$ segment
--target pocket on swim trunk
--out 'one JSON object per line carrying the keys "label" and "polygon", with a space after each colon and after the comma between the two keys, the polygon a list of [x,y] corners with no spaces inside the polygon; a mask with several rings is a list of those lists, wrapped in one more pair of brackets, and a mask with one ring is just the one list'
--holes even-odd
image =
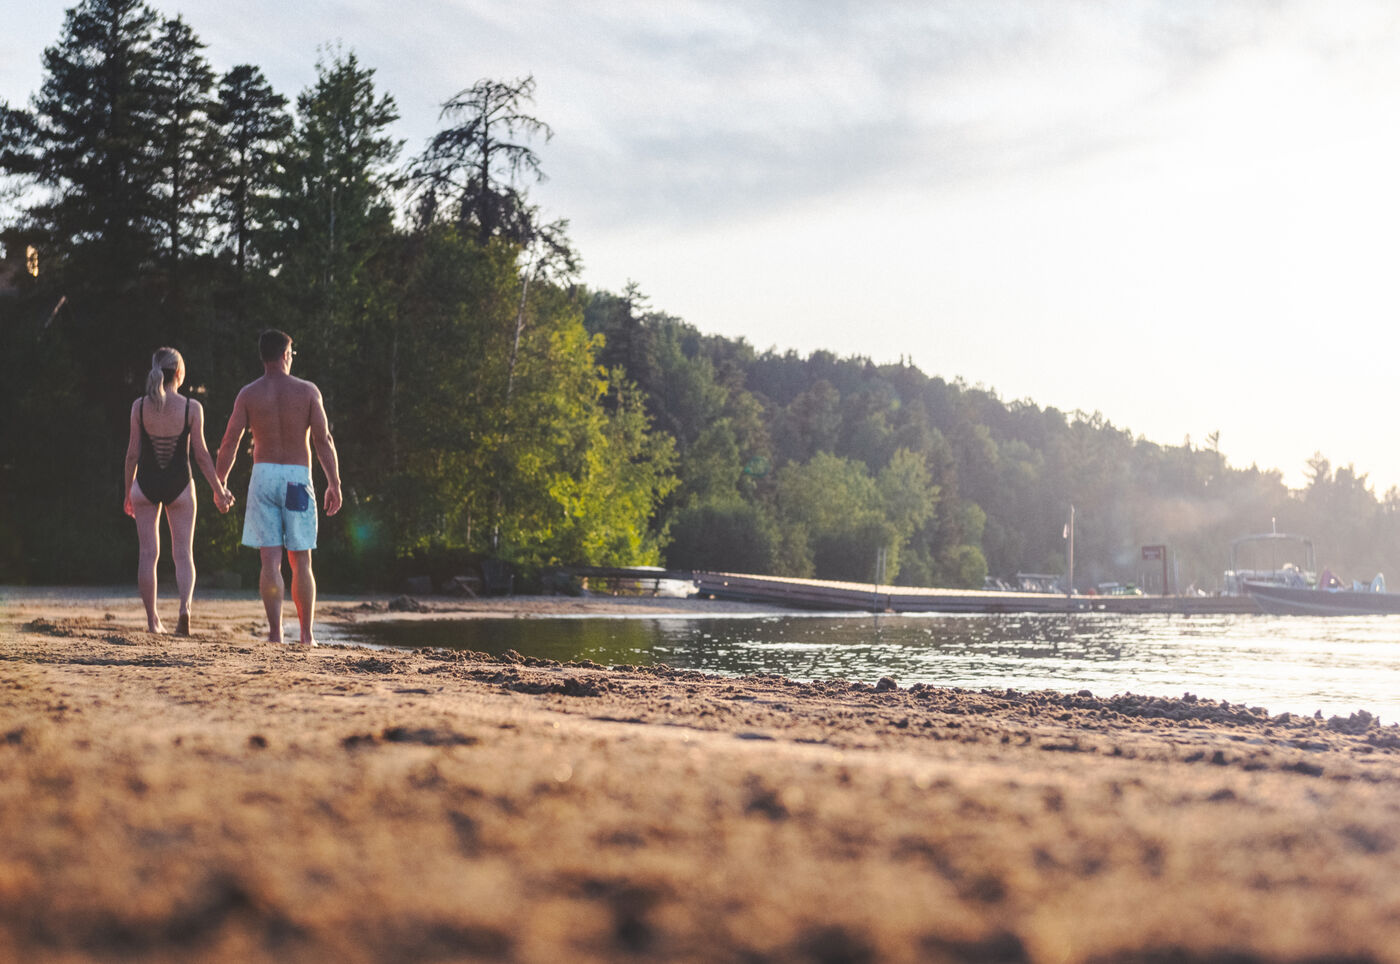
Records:
{"label": "pocket on swim trunk", "polygon": [[289,482],[286,489],[285,508],[291,511],[307,511],[310,507],[310,496],[309,487],[302,483]]}

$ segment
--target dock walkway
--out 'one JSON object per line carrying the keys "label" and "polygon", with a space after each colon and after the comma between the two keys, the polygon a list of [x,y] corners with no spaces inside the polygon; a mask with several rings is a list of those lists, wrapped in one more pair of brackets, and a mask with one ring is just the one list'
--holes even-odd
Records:
{"label": "dock walkway", "polygon": [[768,604],[803,610],[911,613],[981,613],[988,614],[1090,612],[1131,614],[1158,613],[1190,615],[1261,612],[1253,597],[1244,596],[1090,596],[1008,591],[919,588],[721,572],[610,568],[574,569],[577,574],[631,580],[654,585],[673,580],[692,583],[699,594],[719,599]]}

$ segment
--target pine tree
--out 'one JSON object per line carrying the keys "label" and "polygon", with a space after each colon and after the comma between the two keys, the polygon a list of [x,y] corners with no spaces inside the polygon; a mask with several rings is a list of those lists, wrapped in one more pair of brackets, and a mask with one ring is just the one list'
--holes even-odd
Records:
{"label": "pine tree", "polygon": [[156,122],[154,133],[156,162],[159,182],[157,192],[165,255],[172,277],[177,277],[181,260],[204,245],[211,214],[206,200],[214,189],[220,144],[210,116],[216,105],[211,96],[215,77],[201,53],[205,46],[180,17],[163,22],[152,46],[152,89]]}
{"label": "pine tree", "polygon": [[459,122],[434,136],[423,154],[413,162],[409,175],[419,198],[419,216],[425,223],[441,219],[457,224],[483,244],[492,237],[502,237],[526,246],[536,234],[535,213],[527,201],[522,179],[544,180],[538,155],[523,141],[541,134],[547,141],[553,134],[548,125],[524,112],[524,105],[533,100],[535,80],[529,76],[511,83],[483,79],[444,103],[439,117]]}
{"label": "pine tree", "polygon": [[299,370],[319,383],[332,417],[356,425],[358,431],[342,434],[341,454],[347,464],[375,464],[389,447],[393,385],[393,311],[383,303],[392,277],[389,265],[395,253],[392,197],[399,144],[387,131],[399,117],[393,98],[376,90],[373,69],[363,67],[353,53],[337,53],[319,64],[317,81],[297,98],[297,126],[279,160],[267,226],[256,234],[256,247],[270,273],[274,272],[280,322],[298,339],[302,353]]}
{"label": "pine tree", "polygon": [[362,67],[354,54],[337,54],[330,63],[319,63],[317,82],[298,97],[298,124],[280,166],[272,222],[262,242],[277,267],[298,290],[299,299],[317,327],[327,334],[343,316],[347,304],[354,301],[353,290],[360,268],[379,250],[392,227],[392,166],[402,146],[386,132],[399,116],[392,96],[376,94],[372,69]]}
{"label": "pine tree", "polygon": [[34,154],[33,144],[36,133],[33,115],[26,111],[10,107],[7,102],[0,100],[0,173],[12,176],[32,175],[37,169],[37,159]]}
{"label": "pine tree", "polygon": [[275,162],[292,130],[286,98],[275,93],[259,69],[251,65],[239,65],[230,69],[219,81],[218,104],[215,116],[220,138],[224,146],[223,171],[215,206],[225,225],[240,279],[247,271],[252,237],[262,226],[273,189]]}
{"label": "pine tree", "polygon": [[45,80],[34,100],[36,176],[41,185],[50,189],[50,197],[31,208],[31,216],[48,230],[57,252],[68,253],[96,247],[95,256],[84,258],[87,277],[118,285],[134,277],[154,256],[159,213],[154,202],[155,171],[151,163],[152,133],[156,126],[155,101],[151,87],[156,14],[139,0],[87,0],[68,12],[62,38],[44,52]]}

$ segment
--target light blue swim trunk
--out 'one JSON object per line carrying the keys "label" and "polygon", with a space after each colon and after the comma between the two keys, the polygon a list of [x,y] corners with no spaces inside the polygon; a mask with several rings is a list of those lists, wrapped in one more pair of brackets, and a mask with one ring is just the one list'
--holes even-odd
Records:
{"label": "light blue swim trunk", "polygon": [[256,548],[282,546],[291,551],[310,550],[316,548],[318,519],[315,496],[309,467],[302,465],[267,463],[254,463],[250,477],[242,539],[244,545]]}

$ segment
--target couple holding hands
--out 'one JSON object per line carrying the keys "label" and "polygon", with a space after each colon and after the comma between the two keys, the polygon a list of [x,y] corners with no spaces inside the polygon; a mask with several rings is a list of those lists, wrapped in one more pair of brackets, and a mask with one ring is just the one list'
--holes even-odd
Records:
{"label": "couple holding hands", "polygon": [[258,339],[264,375],[244,387],[237,397],[215,461],[205,444],[203,408],[198,401],[178,394],[187,374],[181,354],[165,346],[155,352],[145,394],[132,403],[125,467],[125,512],[135,519],[140,546],[138,585],[151,632],[166,632],[156,608],[156,569],[160,548],[158,521],[163,508],[170,532],[180,603],[176,633],[188,636],[194,583],[193,538],[196,504],[190,460],[192,454],[212,489],[216,508],[225,514],[236,500],[225,484],[245,431],[253,433],[253,460],[241,543],[261,551],[260,591],[269,623],[269,641],[282,643],[283,551],[292,570],[292,598],[297,612],[303,645],[314,646],[313,625],[316,589],[311,560],[317,534],[317,515],[311,477],[311,453],[313,448],[327,480],[324,505],[328,517],[341,508],[341,485],[337,456],[320,391],[312,382],[291,376],[292,339],[282,331],[267,330]]}

